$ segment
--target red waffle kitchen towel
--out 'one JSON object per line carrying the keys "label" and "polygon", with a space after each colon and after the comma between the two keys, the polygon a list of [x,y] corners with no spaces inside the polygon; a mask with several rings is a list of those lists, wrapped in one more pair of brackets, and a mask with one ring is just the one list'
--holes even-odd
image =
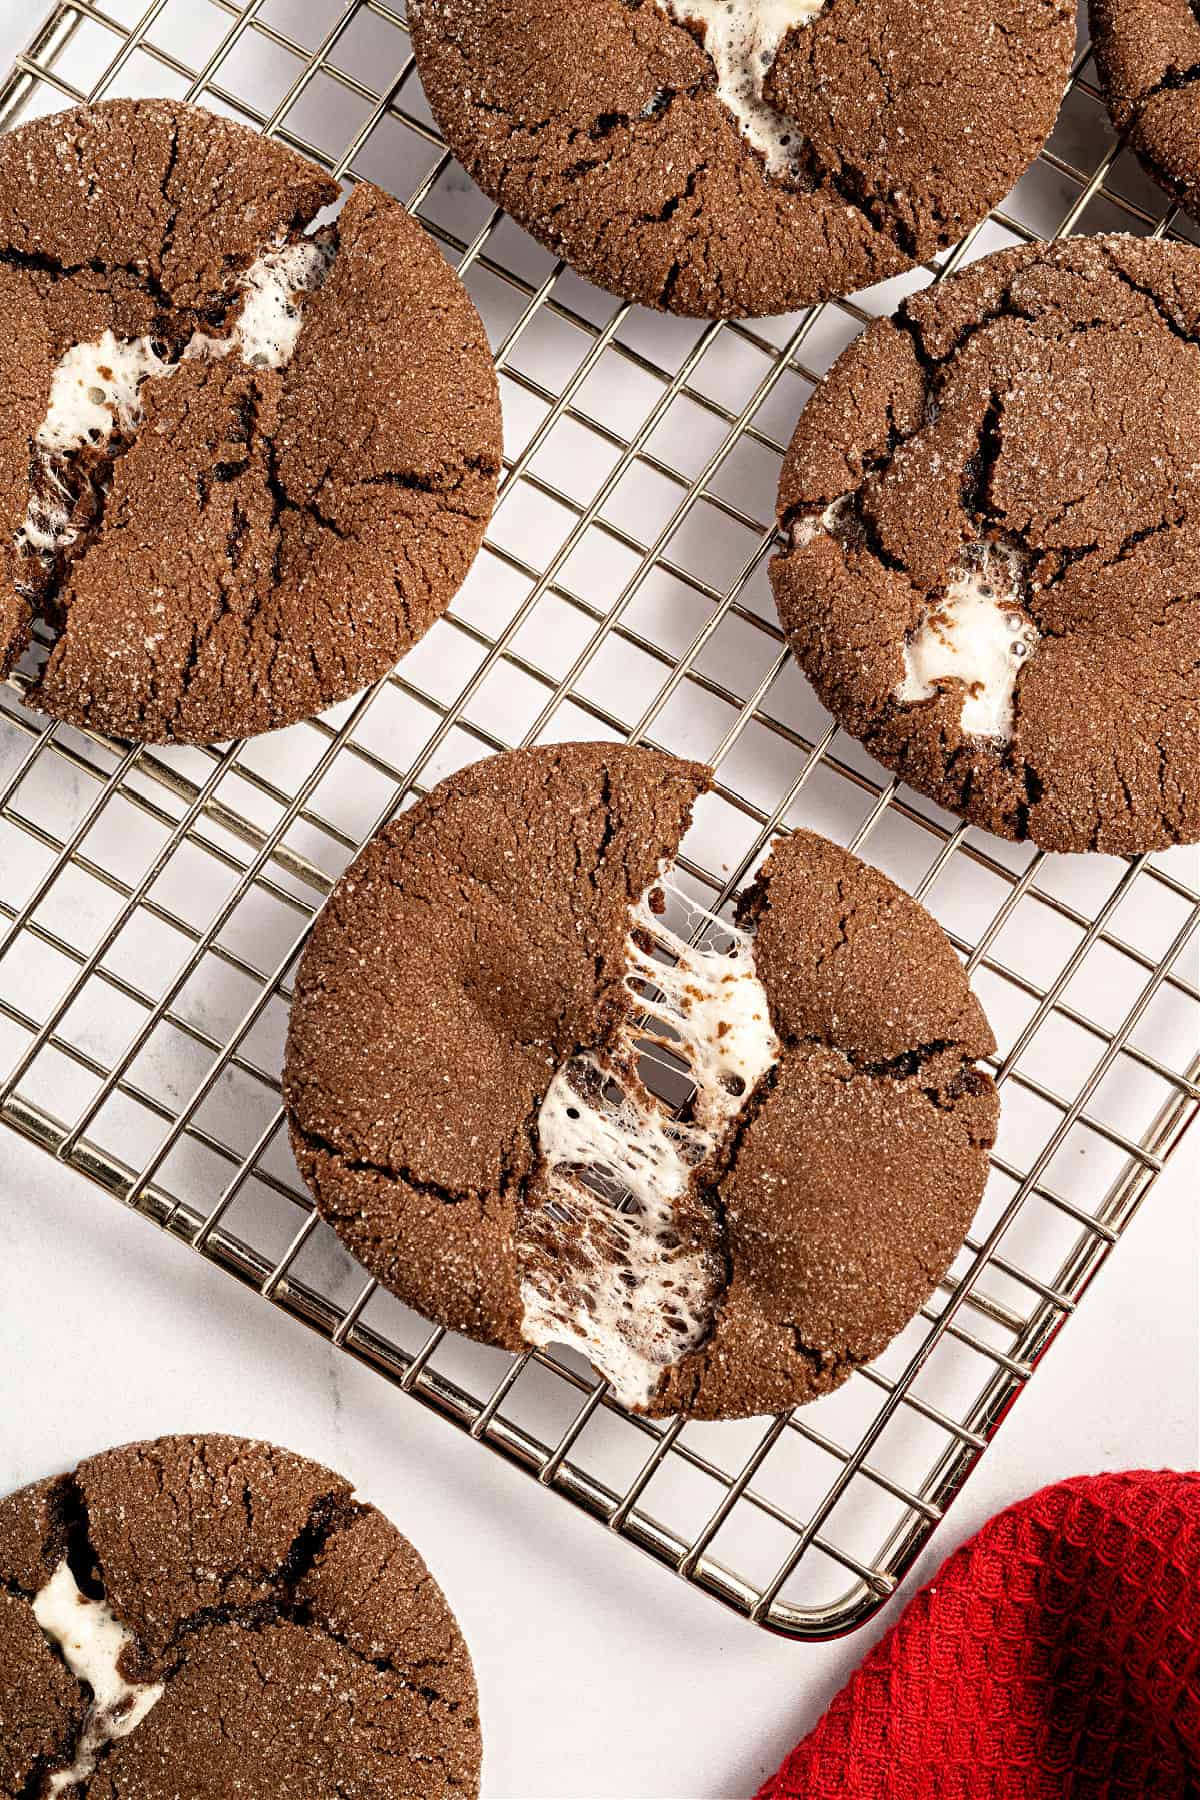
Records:
{"label": "red waffle kitchen towel", "polygon": [[1138,1472],[1074,1479],[1049,1487],[1003,1513],[953,1554],[870,1654],[817,1726],[761,1789],[757,1800],[1196,1800],[1200,1793],[1200,1475],[1196,1474]]}

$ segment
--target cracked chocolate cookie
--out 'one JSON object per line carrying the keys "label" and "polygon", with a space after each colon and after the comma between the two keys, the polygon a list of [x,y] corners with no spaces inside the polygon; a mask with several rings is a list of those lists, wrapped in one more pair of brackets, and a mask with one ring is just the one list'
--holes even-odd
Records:
{"label": "cracked chocolate cookie", "polygon": [[139,740],[208,742],[249,735],[309,716],[382,676],[445,609],[475,556],[494,500],[501,454],[497,387],[482,324],[455,274],[402,206],[368,183],[356,186],[334,224],[312,228],[340,190],[317,166],[245,127],[190,106],[150,99],[106,103],[37,120],[0,139],[0,364],[7,398],[0,426],[0,674],[37,638],[32,703],[74,724]]}
{"label": "cracked chocolate cookie", "polygon": [[880,281],[955,239],[1003,197],[1043,144],[1059,108],[1074,40],[1074,8],[1065,0],[581,0],[569,9],[553,0],[410,0],[412,42],[429,102],[451,147],[483,189],[554,252],[604,289],[645,304],[699,317],[776,314]]}
{"label": "cracked chocolate cookie", "polygon": [[1182,203],[1200,217],[1200,98],[1195,85],[1200,79],[1200,17],[1190,0],[1089,0],[1094,55],[1114,124],[1158,179]]}
{"label": "cracked chocolate cookie", "polygon": [[283,1796],[379,1800],[478,1795],[481,1740],[469,1653],[442,1595],[415,1550],[376,1509],[356,1500],[346,1480],[283,1449],[228,1436],[165,1437],[101,1452],[68,1474],[35,1484],[0,1502],[0,1792],[28,1799],[85,1792],[89,1800],[279,1800]]}
{"label": "cracked chocolate cookie", "polygon": [[1200,838],[1200,250],[1115,235],[1004,251],[906,302],[893,320],[875,323],[848,349],[803,413],[784,464],[778,505],[785,546],[771,566],[780,617],[797,657],[835,718],[915,788],[987,829],[1055,851],[1139,852]]}
{"label": "cracked chocolate cookie", "polygon": [[982,1192],[997,1113],[996,1089],[975,1062],[994,1048],[988,1025],[946,937],[919,905],[851,854],[805,831],[778,843],[728,925],[687,902],[670,871],[707,769],[642,749],[580,743],[505,754],[457,773],[375,837],[332,893],[298,970],[283,1081],[294,1150],[322,1214],[375,1277],[429,1319],[513,1351],[557,1342],[582,1350],[627,1405],[655,1415],[734,1417],[783,1409],[829,1390],[886,1344],[930,1293],[958,1249]]}

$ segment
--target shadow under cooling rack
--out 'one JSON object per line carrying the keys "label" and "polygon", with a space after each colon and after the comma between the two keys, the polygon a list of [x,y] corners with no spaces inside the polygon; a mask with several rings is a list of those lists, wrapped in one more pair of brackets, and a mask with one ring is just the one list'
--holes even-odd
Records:
{"label": "shadow under cooling rack", "polygon": [[[802,1639],[853,1629],[893,1592],[1198,1111],[1200,989],[1185,952],[1200,919],[1194,857],[1053,858],[987,837],[897,787],[822,711],[785,652],[765,578],[778,467],[797,412],[863,322],[966,261],[1011,243],[1078,230],[1189,231],[1111,135],[1084,46],[1050,145],[997,213],[937,263],[858,296],[783,319],[703,324],[619,305],[566,271],[482,197],[442,147],[418,87],[401,12],[385,4],[299,0],[116,0],[55,6],[0,89],[4,125],[100,95],[166,93],[238,115],[314,157],[347,183],[366,176],[401,196],[460,271],[488,327],[503,393],[506,451],[502,493],[485,548],[451,611],[388,679],[321,718],[265,738],[211,749],[131,748],[52,724],[27,708],[19,678],[0,692],[0,1106],[6,1123],[635,1545],[755,1622]],[[987,1192],[966,1246],[921,1313],[874,1364],[796,1415],[722,1425],[647,1422],[624,1413],[569,1353],[512,1358],[434,1330],[368,1281],[313,1211],[286,1146],[278,1080],[293,968],[315,911],[375,825],[464,763],[512,745],[577,737],[639,742],[711,762],[718,773],[683,846],[682,876],[694,898],[718,912],[758,865],[774,832],[806,824],[865,854],[930,907],[963,957],[996,1031],[1004,1116]]]}

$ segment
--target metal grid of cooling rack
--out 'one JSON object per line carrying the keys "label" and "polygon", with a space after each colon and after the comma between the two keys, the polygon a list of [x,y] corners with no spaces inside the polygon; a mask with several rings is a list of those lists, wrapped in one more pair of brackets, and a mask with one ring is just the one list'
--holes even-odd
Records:
{"label": "metal grid of cooling rack", "polygon": [[[20,678],[0,690],[0,1112],[10,1125],[646,1552],[759,1624],[810,1639],[854,1628],[891,1594],[1175,1147],[1200,1104],[1195,971],[1184,950],[1200,919],[1194,857],[1051,859],[973,831],[899,789],[825,717],[785,654],[764,579],[778,463],[798,410],[846,341],[911,289],[1003,243],[1077,230],[1189,231],[1112,137],[1082,48],[1052,142],[1001,210],[933,268],[789,319],[704,325],[628,309],[566,272],[485,201],[444,151],[419,91],[402,14],[376,0],[110,0],[56,5],[0,89],[2,125],[100,95],[170,93],[243,116],[351,180],[367,175],[405,199],[459,269],[489,326],[504,395],[507,467],[486,549],[448,616],[386,682],[322,718],[268,738],[206,750],[132,749],[48,723],[25,707]],[[311,1209],[285,1146],[277,1084],[291,974],[311,918],[343,866],[377,823],[458,765],[516,743],[573,737],[639,741],[714,762],[718,785],[700,807],[680,864],[696,896],[717,911],[753,869],[775,830],[803,821],[852,846],[888,870],[937,914],[965,959],[996,1028],[1005,1116],[988,1191],[966,1247],[928,1305],[876,1364],[798,1415],[729,1425],[655,1424],[623,1414],[569,1354],[511,1359],[433,1330],[364,1279]]]}

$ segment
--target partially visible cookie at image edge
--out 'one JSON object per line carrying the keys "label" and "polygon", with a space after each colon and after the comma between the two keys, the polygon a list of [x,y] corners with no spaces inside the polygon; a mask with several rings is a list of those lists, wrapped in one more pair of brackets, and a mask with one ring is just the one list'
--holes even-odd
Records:
{"label": "partially visible cookie at image edge", "polygon": [[783,0],[761,8],[755,0],[581,0],[571,9],[543,0],[414,0],[409,10],[413,45],[426,95],[451,148],[482,188],[557,255],[604,289],[644,304],[699,317],[776,314],[883,280],[960,236],[1003,197],[1038,152],[1052,126],[1068,78],[1075,10],[1064,0],[827,0]]}
{"label": "partially visible cookie at image edge", "polygon": [[435,245],[395,199],[360,182],[332,224],[309,229],[340,190],[315,164],[237,123],[173,101],[111,101],[32,121],[0,139],[0,357],[7,399],[0,435],[0,672],[26,651],[35,619],[55,639],[47,662],[34,666],[33,704],[74,724],[140,740],[210,742],[291,724],[383,676],[446,608],[477,552],[495,497],[501,453],[498,393],[486,337],[471,300]]}
{"label": "partially visible cookie at image edge", "polygon": [[1095,61],[1114,124],[1162,184],[1195,214],[1200,208],[1200,36],[1200,19],[1190,0],[1088,0]]}
{"label": "partially visible cookie at image edge", "polygon": [[1001,251],[903,303],[894,319],[874,323],[843,354],[800,418],[783,467],[777,512],[785,541],[770,570],[781,621],[799,661],[836,719],[917,790],[996,833],[1058,851],[1142,852],[1200,839],[1200,250],[1117,235]]}
{"label": "partially visible cookie at image edge", "polygon": [[458,1626],[419,1556],[383,1515],[355,1498],[348,1482],[318,1465],[269,1444],[212,1434],[133,1443],[89,1457],[73,1471],[0,1498],[0,1791],[30,1799],[84,1791],[93,1800],[222,1800],[234,1793],[261,1800],[287,1795],[342,1795],[347,1800],[406,1800],[479,1794],[480,1738],[474,1675]]}
{"label": "partially visible cookie at image edge", "polygon": [[[778,1410],[827,1392],[882,1349],[926,1299],[958,1250],[982,1194],[998,1111],[994,1085],[976,1063],[995,1048],[984,1014],[944,933],[912,899],[852,854],[804,830],[780,841],[740,903],[736,929],[682,900],[671,867],[708,769],[652,751],[594,743],[512,752],[461,770],[378,834],[339,882],[317,923],[298,972],[283,1079],[294,1151],[323,1216],[371,1273],[427,1319],[512,1351],[559,1342],[583,1351],[627,1404],[652,1414],[723,1418]],[[679,1115],[672,1117],[646,1089],[644,1055],[674,1061]]]}

